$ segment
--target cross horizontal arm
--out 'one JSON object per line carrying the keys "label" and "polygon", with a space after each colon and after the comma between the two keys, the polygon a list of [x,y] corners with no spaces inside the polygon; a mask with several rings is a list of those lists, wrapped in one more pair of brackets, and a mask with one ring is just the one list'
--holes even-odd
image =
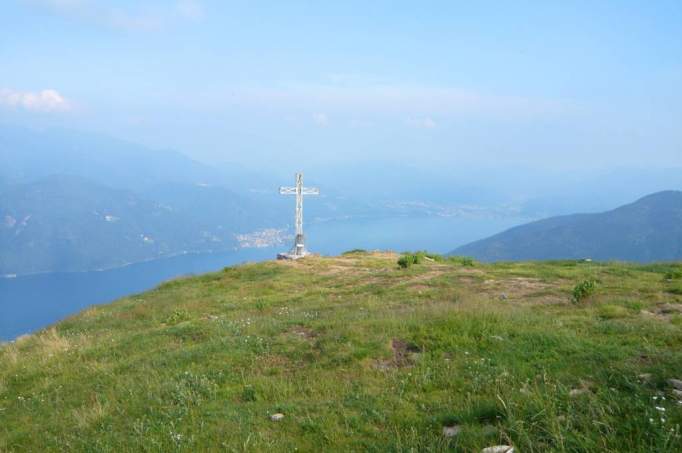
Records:
{"label": "cross horizontal arm", "polygon": [[[311,188],[303,187],[301,191],[302,195],[319,195],[320,193],[319,188]],[[296,187],[280,187],[279,193],[283,195],[296,195]]]}

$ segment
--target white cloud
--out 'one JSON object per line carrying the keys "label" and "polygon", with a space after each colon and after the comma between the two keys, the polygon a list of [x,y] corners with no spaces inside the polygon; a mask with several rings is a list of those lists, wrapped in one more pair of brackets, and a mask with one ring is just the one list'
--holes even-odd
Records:
{"label": "white cloud", "polygon": [[27,4],[48,10],[60,15],[113,28],[135,30],[157,30],[181,22],[200,20],[204,18],[204,9],[200,0],[177,0],[173,2],[161,2],[138,1],[127,7],[118,5],[114,6],[102,0],[23,0]]}
{"label": "white cloud", "polygon": [[312,114],[312,118],[314,123],[319,126],[326,126],[330,123],[329,122],[328,116],[324,113],[318,113],[320,112]]}
{"label": "white cloud", "polygon": [[407,121],[408,125],[419,128],[432,129],[436,127],[437,123],[430,117],[424,117],[422,118],[412,118]]}
{"label": "white cloud", "polygon": [[30,111],[45,112],[54,112],[67,111],[71,109],[71,105],[69,101],[57,91],[53,89],[46,89],[36,92],[25,92],[7,89],[0,89],[0,106],[22,109]]}

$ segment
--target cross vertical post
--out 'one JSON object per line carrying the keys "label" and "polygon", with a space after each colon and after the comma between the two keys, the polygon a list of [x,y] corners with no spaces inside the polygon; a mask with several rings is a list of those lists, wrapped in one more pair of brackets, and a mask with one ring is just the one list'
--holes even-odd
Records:
{"label": "cross vertical post", "polygon": [[289,253],[282,253],[278,254],[278,259],[298,259],[308,254],[305,245],[303,229],[303,195],[319,195],[319,188],[308,188],[303,186],[303,173],[296,173],[295,178],[296,183],[295,187],[280,187],[279,193],[283,195],[296,195],[295,222],[295,234],[294,245]]}

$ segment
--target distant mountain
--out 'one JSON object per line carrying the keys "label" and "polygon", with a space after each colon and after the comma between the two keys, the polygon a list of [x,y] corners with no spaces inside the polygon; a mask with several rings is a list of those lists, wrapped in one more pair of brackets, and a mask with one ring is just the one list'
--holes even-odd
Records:
{"label": "distant mountain", "polygon": [[572,259],[589,258],[600,260],[621,260],[645,262],[675,260],[682,260],[682,191],[664,191],[647,196],[635,202],[604,213],[567,215],[545,219],[516,227],[491,237],[457,248],[451,254],[472,256],[483,261],[520,260]]}
{"label": "distant mountain", "polygon": [[143,191],[158,184],[170,182],[193,184],[223,184],[229,182],[229,176],[223,172],[189,158],[179,152],[167,150],[155,150],[139,145],[96,134],[55,129],[43,131],[0,125],[0,182],[7,184],[17,184],[31,182],[48,176],[62,174],[80,176],[111,187]]}
{"label": "distant mountain", "polygon": [[[213,206],[217,218],[191,214],[201,211],[201,207],[193,210],[185,203],[151,201],[131,191],[109,188],[79,177],[61,175],[48,177],[32,183],[13,186],[0,194],[0,274],[87,270],[119,266],[123,264],[185,252],[224,250],[237,246],[233,234],[256,224],[243,214],[247,209],[238,197],[225,191],[219,192],[222,203],[216,202]],[[178,198],[186,197],[187,188],[180,188]],[[197,201],[205,199],[196,194]]]}

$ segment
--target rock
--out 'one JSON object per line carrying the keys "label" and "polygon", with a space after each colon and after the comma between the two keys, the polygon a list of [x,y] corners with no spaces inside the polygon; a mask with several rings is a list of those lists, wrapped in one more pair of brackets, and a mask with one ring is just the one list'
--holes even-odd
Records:
{"label": "rock", "polygon": [[583,394],[588,392],[588,389],[584,388],[579,388],[581,389],[573,389],[569,392],[569,396],[572,397],[576,397]]}
{"label": "rock", "polygon": [[681,399],[682,399],[682,390],[674,389],[672,391],[675,396]]}
{"label": "rock", "polygon": [[461,429],[462,428],[458,425],[453,425],[449,426],[443,426],[442,433],[444,437],[454,437],[460,433]]}
{"label": "rock", "polygon": [[276,422],[280,421],[284,418],[284,414],[280,413],[275,413],[270,416],[271,421],[275,421]]}
{"label": "rock", "polygon": [[674,379],[670,379],[669,378],[668,383],[676,389],[678,390],[682,390],[682,380]]}
{"label": "rock", "polygon": [[484,448],[481,453],[513,453],[515,449],[511,446],[505,445],[497,445],[499,446],[495,446]]}
{"label": "rock", "polygon": [[501,295],[500,293],[499,300],[507,300],[508,297],[507,296],[505,293],[502,293]]}
{"label": "rock", "polygon": [[637,376],[641,381],[645,382],[649,382],[651,379],[652,375],[649,373],[644,373]]}

